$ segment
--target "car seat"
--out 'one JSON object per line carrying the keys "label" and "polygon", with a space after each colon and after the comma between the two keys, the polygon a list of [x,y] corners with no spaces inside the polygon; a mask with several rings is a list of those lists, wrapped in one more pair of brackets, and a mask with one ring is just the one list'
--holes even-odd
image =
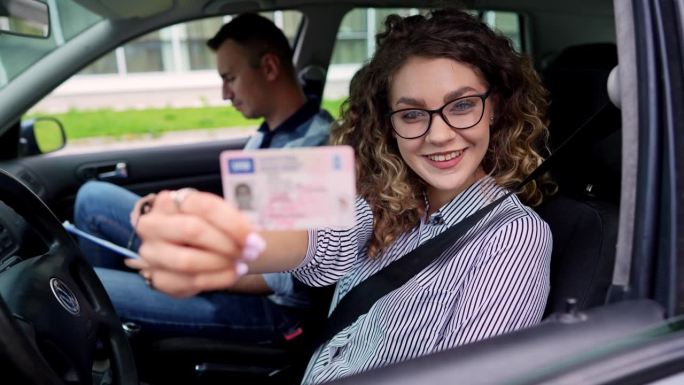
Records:
{"label": "car seat", "polygon": [[166,337],[162,338],[146,336],[144,332],[130,337],[135,354],[140,377],[145,382],[151,384],[179,383],[200,385],[225,384],[229,381],[236,383],[279,384],[298,384],[313,351],[312,340],[324,323],[327,316],[334,286],[319,288],[312,288],[312,305],[307,316],[300,322],[301,334],[295,334],[290,338],[263,344],[249,343],[237,343],[233,341],[214,338],[190,337]]}
{"label": "car seat", "polygon": [[327,72],[323,67],[316,65],[307,65],[298,72],[298,78],[304,92],[307,97],[314,98],[320,101],[322,100],[324,86],[326,81]]}
{"label": "car seat", "polygon": [[569,298],[573,298],[578,310],[604,304],[611,284],[617,237],[621,156],[620,111],[608,101],[607,80],[610,72],[617,64],[617,49],[613,43],[597,43],[567,47],[551,62],[544,72],[544,82],[551,93],[550,122],[549,128],[551,148],[555,149],[587,120],[589,125],[580,135],[576,136],[551,167],[551,173],[559,188],[559,192],[537,208],[537,212],[550,226],[553,237],[553,249],[551,261],[551,290],[547,304],[546,314],[563,311]]}

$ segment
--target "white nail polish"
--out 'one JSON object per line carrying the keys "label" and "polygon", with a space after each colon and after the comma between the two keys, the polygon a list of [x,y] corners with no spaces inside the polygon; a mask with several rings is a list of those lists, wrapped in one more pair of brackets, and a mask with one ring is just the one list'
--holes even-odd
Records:
{"label": "white nail polish", "polygon": [[257,233],[253,232],[248,235],[246,241],[245,245],[245,249],[252,249],[259,253],[263,252],[266,246],[265,240]]}
{"label": "white nail polish", "polygon": [[239,276],[244,276],[248,271],[249,270],[247,264],[240,262],[238,262],[235,267],[236,273]]}
{"label": "white nail polish", "polygon": [[245,261],[253,261],[257,259],[259,257],[260,253],[252,249],[245,248],[241,256],[241,259]]}

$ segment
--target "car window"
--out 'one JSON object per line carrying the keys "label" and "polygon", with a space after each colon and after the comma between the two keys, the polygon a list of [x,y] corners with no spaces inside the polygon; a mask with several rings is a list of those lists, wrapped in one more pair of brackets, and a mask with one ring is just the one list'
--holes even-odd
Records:
{"label": "car window", "polygon": [[[391,14],[398,14],[404,16],[428,12],[428,9],[412,8],[356,8],[348,13],[344,18],[338,32],[331,63],[327,76],[324,98],[328,100],[335,100],[344,99],[348,94],[349,80],[365,61],[369,59],[375,50],[375,35],[384,29],[384,19]],[[514,12],[492,11],[483,11],[478,14],[487,24],[497,29],[510,38],[515,49],[519,51],[523,50],[520,22],[520,15]]]}
{"label": "car window", "polygon": [[[90,64],[35,105],[23,119],[47,116],[56,118],[64,125],[68,145],[59,153],[87,152],[144,146],[214,140],[218,138],[247,137],[261,121],[246,119],[221,97],[221,82],[215,68],[215,55],[205,44],[231,16],[197,20],[173,25],[141,36],[119,47]],[[302,21],[302,13],[295,11],[262,12],[284,31],[289,40],[293,43]]]}
{"label": "car window", "polygon": [[38,60],[66,42],[72,39],[101,20],[101,17],[93,13],[72,1],[58,1],[50,3],[50,19],[51,29],[49,38],[26,38],[9,34],[0,34],[0,90]]}

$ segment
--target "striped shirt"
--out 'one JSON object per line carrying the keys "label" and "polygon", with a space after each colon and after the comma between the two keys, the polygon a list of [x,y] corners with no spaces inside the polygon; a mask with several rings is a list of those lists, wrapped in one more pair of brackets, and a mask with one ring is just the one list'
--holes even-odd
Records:
{"label": "striped shirt", "polygon": [[[549,227],[536,213],[512,195],[497,206],[430,265],[399,288],[381,298],[363,315],[314,352],[303,380],[303,384],[317,384],[405,360],[422,356],[532,325],[541,320],[549,288],[549,274],[552,240]],[[492,177],[486,176],[469,187],[414,228],[400,236],[374,260],[367,256],[367,245],[372,236],[373,215],[367,202],[359,197],[356,201],[356,225],[350,229],[328,229],[310,230],[307,255],[302,263],[294,272],[299,279],[313,287],[337,283],[330,312],[350,290],[365,279],[505,193],[505,189],[496,185]]]}

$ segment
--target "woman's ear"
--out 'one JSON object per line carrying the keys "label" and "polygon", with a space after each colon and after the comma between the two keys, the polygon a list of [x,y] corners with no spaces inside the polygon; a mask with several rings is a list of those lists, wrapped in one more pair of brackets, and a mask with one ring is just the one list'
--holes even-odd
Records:
{"label": "woman's ear", "polygon": [[489,115],[489,122],[490,128],[495,122],[499,112],[498,109],[499,102],[499,98],[497,94],[492,94],[489,99],[490,100]]}
{"label": "woman's ear", "polygon": [[490,111],[491,115],[495,117],[498,116],[499,112],[500,99],[498,94],[494,93],[491,98],[491,106]]}
{"label": "woman's ear", "polygon": [[261,68],[263,74],[268,81],[272,81],[278,78],[281,70],[281,64],[280,60],[278,56],[272,53],[267,53],[262,56],[260,60]]}

